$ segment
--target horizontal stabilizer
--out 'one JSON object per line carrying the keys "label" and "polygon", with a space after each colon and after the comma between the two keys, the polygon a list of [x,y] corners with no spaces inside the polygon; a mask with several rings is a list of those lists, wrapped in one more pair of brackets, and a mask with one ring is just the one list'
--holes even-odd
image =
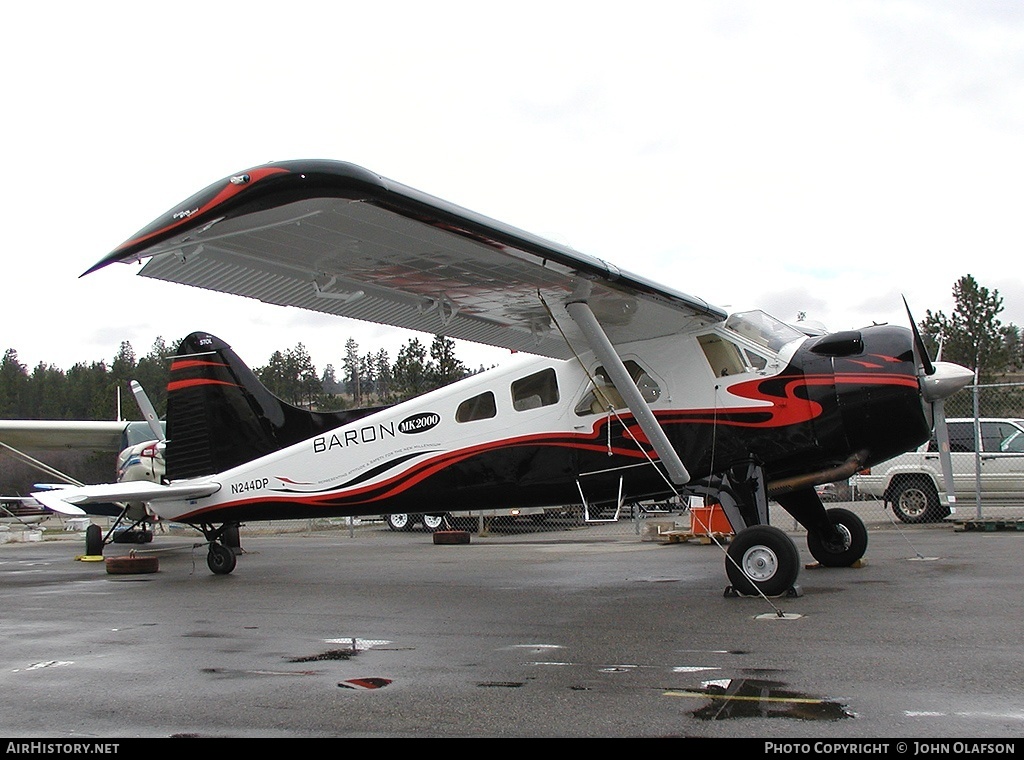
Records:
{"label": "horizontal stabilizer", "polygon": [[36,501],[43,505],[45,508],[57,513],[71,516],[83,516],[87,514],[84,510],[67,502],[63,501],[59,494],[59,491],[54,490],[35,494]]}
{"label": "horizontal stabilizer", "polygon": [[55,490],[34,492],[30,495],[51,510],[67,514],[87,514],[87,511],[75,506],[81,504],[138,501],[148,502],[161,500],[199,498],[216,492],[221,486],[217,483],[183,483],[168,485],[163,485],[145,481],[126,481],[118,483],[63,488]]}

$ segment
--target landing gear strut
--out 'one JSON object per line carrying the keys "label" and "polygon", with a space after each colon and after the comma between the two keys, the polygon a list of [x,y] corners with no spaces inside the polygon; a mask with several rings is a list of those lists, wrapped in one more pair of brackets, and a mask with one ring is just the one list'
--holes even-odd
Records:
{"label": "landing gear strut", "polygon": [[209,543],[207,562],[209,568],[215,575],[229,575],[235,568],[237,560],[237,555],[241,553],[238,523],[227,523],[218,528],[211,525],[196,526],[204,535]]}

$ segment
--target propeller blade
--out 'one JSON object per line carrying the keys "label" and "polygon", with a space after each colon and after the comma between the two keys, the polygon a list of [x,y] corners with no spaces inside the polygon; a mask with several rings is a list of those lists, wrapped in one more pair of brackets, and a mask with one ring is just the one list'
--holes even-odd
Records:
{"label": "propeller blade", "polygon": [[956,497],[953,479],[949,439],[944,408],[944,402],[941,398],[933,402],[933,423],[939,450],[940,466],[949,507],[955,507]]}
{"label": "propeller blade", "polygon": [[140,383],[132,379],[130,385],[131,389],[136,398],[139,407],[143,414],[146,421],[153,432],[156,440],[160,441],[164,441],[164,433],[160,425],[158,417],[152,404]]}
{"label": "propeller blade", "polygon": [[928,353],[917,325],[910,311],[909,306],[904,295],[903,299],[913,335],[913,345],[916,364],[921,367],[925,375],[932,375],[935,370],[934,366]]}

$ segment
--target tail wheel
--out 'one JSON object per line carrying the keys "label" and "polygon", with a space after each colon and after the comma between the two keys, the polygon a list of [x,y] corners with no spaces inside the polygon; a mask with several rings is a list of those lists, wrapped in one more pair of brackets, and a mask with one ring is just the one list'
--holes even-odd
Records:
{"label": "tail wheel", "polygon": [[732,586],[738,593],[749,596],[753,595],[778,596],[785,593],[795,585],[800,568],[799,551],[789,536],[777,528],[766,525],[756,525],[741,530],[730,544],[727,551],[726,570]]}
{"label": "tail wheel", "polygon": [[901,521],[912,524],[938,521],[942,517],[936,488],[929,478],[917,476],[902,477],[893,483],[890,496],[893,512]]}
{"label": "tail wheel", "polygon": [[807,538],[808,549],[812,555],[821,565],[829,567],[849,567],[862,558],[868,545],[868,532],[862,520],[854,513],[844,508],[835,508],[825,511],[829,519],[841,536],[840,542],[825,541],[817,531],[808,531]]}
{"label": "tail wheel", "polygon": [[214,574],[221,575],[230,574],[236,566],[236,554],[231,548],[219,543],[215,542],[210,544],[207,559],[208,567]]}

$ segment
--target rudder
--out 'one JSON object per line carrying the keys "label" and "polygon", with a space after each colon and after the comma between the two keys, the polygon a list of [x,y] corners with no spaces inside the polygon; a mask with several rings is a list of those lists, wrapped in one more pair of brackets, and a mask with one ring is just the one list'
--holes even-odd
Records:
{"label": "rudder", "polygon": [[225,342],[208,333],[195,332],[182,341],[171,363],[167,399],[166,478],[171,481],[214,474],[255,459],[372,413],[384,407],[328,412],[314,412],[291,405],[274,396]]}

